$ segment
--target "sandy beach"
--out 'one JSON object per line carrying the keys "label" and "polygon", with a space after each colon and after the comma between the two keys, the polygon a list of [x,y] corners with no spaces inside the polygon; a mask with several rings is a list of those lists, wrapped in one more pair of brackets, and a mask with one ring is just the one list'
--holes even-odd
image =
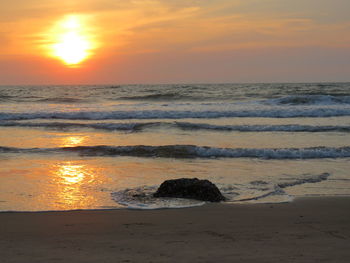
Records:
{"label": "sandy beach", "polygon": [[350,198],[346,197],[332,198],[308,198],[298,199],[291,203],[242,205],[209,204],[201,207],[182,209],[154,210],[127,210],[19,213],[0,213],[0,262],[169,262],[350,262],[350,212],[349,208]]}

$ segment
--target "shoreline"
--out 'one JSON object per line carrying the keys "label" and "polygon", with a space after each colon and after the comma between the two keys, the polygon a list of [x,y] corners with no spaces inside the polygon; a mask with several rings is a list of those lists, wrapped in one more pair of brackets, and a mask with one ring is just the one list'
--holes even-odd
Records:
{"label": "shoreline", "polygon": [[217,203],[215,202],[208,202],[202,201],[205,203],[191,206],[175,207],[146,208],[132,207],[123,206],[119,207],[111,208],[82,209],[60,210],[44,210],[32,211],[28,210],[26,211],[8,210],[0,211],[0,215],[9,213],[20,214],[37,214],[58,213],[81,212],[99,212],[118,211],[122,210],[123,211],[152,211],[175,210],[190,209],[203,207],[208,206],[234,206],[232,207],[241,206],[258,206],[277,205],[288,204],[296,202],[300,202],[305,200],[316,199],[332,199],[345,198],[345,199],[349,198],[350,203],[350,195],[333,195],[331,196],[312,196],[292,197],[291,201],[287,201],[277,202],[256,203],[244,201],[234,201],[228,202],[222,201]]}
{"label": "shoreline", "polygon": [[348,262],[350,255],[349,247],[350,231],[350,197],[302,197],[289,203],[267,204],[207,204],[203,206],[177,209],[137,210],[133,209],[91,210],[49,212],[0,212],[0,262],[146,262],[235,262],[319,262],[323,261],[334,262]]}

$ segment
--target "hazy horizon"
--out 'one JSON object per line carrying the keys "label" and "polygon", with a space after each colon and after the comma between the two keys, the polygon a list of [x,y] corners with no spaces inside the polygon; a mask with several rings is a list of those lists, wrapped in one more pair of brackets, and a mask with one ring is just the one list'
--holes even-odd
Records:
{"label": "hazy horizon", "polygon": [[179,85],[222,85],[244,85],[257,84],[255,85],[264,84],[320,84],[337,84],[350,83],[350,81],[321,81],[299,82],[298,81],[292,82],[276,82],[270,81],[272,82],[204,82],[185,82],[171,83],[173,82],[165,83],[93,83],[95,84],[87,83],[63,84],[56,83],[40,84],[1,84],[0,82],[0,87],[11,86],[68,86],[143,86],[141,85],[148,86],[160,86],[165,85],[169,86],[174,85],[174,86]]}

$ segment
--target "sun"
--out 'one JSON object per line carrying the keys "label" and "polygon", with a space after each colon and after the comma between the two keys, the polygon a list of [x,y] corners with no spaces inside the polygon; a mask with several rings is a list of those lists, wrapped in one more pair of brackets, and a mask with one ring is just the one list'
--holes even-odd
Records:
{"label": "sun", "polygon": [[63,35],[59,43],[53,45],[53,54],[59,58],[68,65],[74,65],[78,64],[86,59],[90,54],[89,49],[90,51],[90,46],[89,42],[80,35],[75,32],[68,32]]}
{"label": "sun", "polygon": [[83,17],[76,15],[70,15],[65,17],[54,25],[49,34],[50,40],[49,51],[49,55],[62,61],[66,65],[70,67],[75,67],[79,66],[82,62],[91,57],[96,46],[92,33],[87,29],[88,27]]}

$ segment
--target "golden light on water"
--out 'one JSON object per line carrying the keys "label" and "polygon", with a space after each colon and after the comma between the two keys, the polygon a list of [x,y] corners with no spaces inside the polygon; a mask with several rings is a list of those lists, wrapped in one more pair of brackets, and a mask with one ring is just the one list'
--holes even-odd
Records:
{"label": "golden light on water", "polygon": [[62,147],[68,147],[79,146],[85,139],[85,137],[81,136],[70,136],[68,137],[64,137],[62,140],[62,144],[61,142]]}
{"label": "golden light on water", "polygon": [[57,198],[56,202],[59,209],[75,209],[83,207],[89,207],[93,205],[96,201],[94,196],[87,191],[86,187],[94,185],[95,181],[95,171],[90,170],[86,165],[78,164],[68,161],[54,166],[52,170],[52,175],[56,186],[57,184],[56,192]]}
{"label": "golden light on water", "polygon": [[60,60],[65,64],[70,67],[78,67],[82,62],[86,60],[93,55],[93,51],[96,49],[97,45],[95,38],[90,29],[92,27],[87,23],[87,19],[83,16],[79,15],[68,15],[61,20],[56,23],[51,29],[48,34],[49,42],[48,49],[49,47],[49,55]]}
{"label": "golden light on water", "polygon": [[60,166],[57,172],[61,179],[63,179],[63,183],[71,185],[71,184],[75,184],[79,183],[84,180],[85,176],[84,166],[82,165],[75,165],[68,164]]}

